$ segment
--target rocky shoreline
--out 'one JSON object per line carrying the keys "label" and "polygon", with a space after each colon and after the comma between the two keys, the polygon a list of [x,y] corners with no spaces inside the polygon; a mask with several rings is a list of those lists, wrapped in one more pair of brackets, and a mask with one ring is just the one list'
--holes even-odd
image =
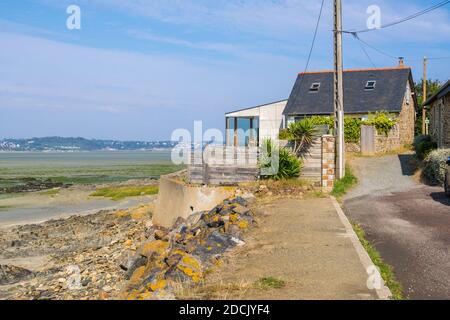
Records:
{"label": "rocky shoreline", "polygon": [[[26,225],[0,230],[0,299],[14,299],[27,300],[34,299],[55,300],[88,299],[116,299],[126,281],[123,270],[119,267],[122,262],[135,252],[137,245],[153,234],[153,230],[149,206],[141,206],[129,210],[101,212],[87,216],[75,216],[65,219],[49,221],[38,225]],[[14,265],[18,261],[39,261],[26,268]]]}
{"label": "rocky shoreline", "polygon": [[71,186],[71,184],[67,184],[60,182],[55,182],[50,179],[23,178],[18,179],[0,179],[0,184],[4,184],[9,183],[14,185],[0,188],[0,194],[9,194],[29,192],[35,192],[47,190],[55,188],[67,188]]}
{"label": "rocky shoreline", "polygon": [[179,218],[171,230],[153,226],[151,219],[152,203],[125,210],[101,211],[95,214],[50,221],[40,224],[18,226],[0,230],[0,299],[39,300],[75,300],[128,299],[135,300],[176,299],[178,288],[189,289],[202,283],[208,275],[222,265],[229,249],[245,244],[244,232],[256,223],[252,202],[257,196],[271,197],[294,195],[298,198],[315,189],[303,184],[289,184],[267,181],[266,183],[243,186],[235,198],[226,200],[209,211],[195,213],[186,220]]}
{"label": "rocky shoreline", "polygon": [[125,210],[113,211],[104,211],[86,216],[73,216],[67,219],[53,220],[40,224],[26,225],[0,230],[0,299],[29,300],[168,299],[175,299],[174,290],[176,284],[196,284],[214,267],[220,265],[223,253],[230,248],[244,244],[242,240],[242,232],[254,223],[254,218],[247,206],[247,200],[238,197],[229,200],[207,212],[200,212],[193,215],[187,220],[179,219],[173,229],[155,228],[151,222],[151,205],[147,205]]}

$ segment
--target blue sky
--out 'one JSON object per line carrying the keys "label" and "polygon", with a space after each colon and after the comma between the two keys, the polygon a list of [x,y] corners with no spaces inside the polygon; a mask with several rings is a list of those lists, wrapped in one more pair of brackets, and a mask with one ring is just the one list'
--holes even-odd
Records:
{"label": "blue sky", "polygon": [[[1,0],[0,5],[0,138],[60,135],[92,138],[135,139],[145,140],[170,138],[172,130],[179,128],[192,129],[194,120],[204,120],[204,128],[224,128],[223,114],[227,111],[288,98],[298,72],[303,71],[320,6],[320,0],[214,0],[127,0]],[[361,39],[394,56],[404,56],[407,64],[413,68],[415,80],[421,79],[422,57],[450,57],[450,5],[419,18],[391,28],[362,34]],[[374,4],[381,8],[382,24],[410,15],[439,1],[343,0],[344,29],[360,29],[366,27],[367,7]],[[332,0],[325,0],[325,8],[309,70],[332,69]],[[397,65],[395,60],[366,47],[372,62],[365,55],[356,41],[349,36],[344,36],[344,68],[389,67]],[[430,60],[427,76],[444,81],[449,79],[450,59]],[[76,3],[81,9],[82,30],[67,30],[66,25],[66,7]]]}

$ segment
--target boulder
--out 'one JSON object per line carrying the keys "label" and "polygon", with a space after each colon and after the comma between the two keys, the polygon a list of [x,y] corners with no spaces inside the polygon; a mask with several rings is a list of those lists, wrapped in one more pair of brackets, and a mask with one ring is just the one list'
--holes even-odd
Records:
{"label": "boulder", "polygon": [[5,285],[14,284],[24,280],[28,280],[34,276],[34,272],[31,271],[23,268],[10,265],[0,265],[0,285]]}

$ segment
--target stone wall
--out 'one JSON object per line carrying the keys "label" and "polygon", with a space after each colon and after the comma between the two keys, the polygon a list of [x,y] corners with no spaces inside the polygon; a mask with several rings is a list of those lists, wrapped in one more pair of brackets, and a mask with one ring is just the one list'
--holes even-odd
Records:
{"label": "stone wall", "polygon": [[450,93],[448,95],[442,98],[437,100],[432,106],[430,111],[431,115],[430,124],[430,128],[429,132],[433,139],[433,141],[437,142],[439,148],[450,148]]}
{"label": "stone wall", "polygon": [[345,143],[345,148],[346,152],[358,153],[361,152],[361,147],[360,143],[348,142]]}
{"label": "stone wall", "polygon": [[321,137],[322,141],[322,159],[321,163],[322,171],[322,188],[329,191],[334,187],[335,175],[335,140],[334,136],[330,135],[325,135]]}
{"label": "stone wall", "polygon": [[398,124],[392,128],[387,136],[384,134],[379,134],[376,129],[374,138],[375,142],[375,153],[384,153],[392,151],[398,149],[403,145],[400,133],[400,125]]}
{"label": "stone wall", "polygon": [[442,143],[441,147],[444,148],[450,148],[450,94],[449,94],[444,98],[443,111],[442,109],[443,126],[442,139]]}
{"label": "stone wall", "polygon": [[406,92],[401,111],[397,119],[398,120],[399,142],[399,146],[406,144],[412,144],[414,139],[415,131],[416,110],[415,107],[415,100],[410,89],[408,84]]}

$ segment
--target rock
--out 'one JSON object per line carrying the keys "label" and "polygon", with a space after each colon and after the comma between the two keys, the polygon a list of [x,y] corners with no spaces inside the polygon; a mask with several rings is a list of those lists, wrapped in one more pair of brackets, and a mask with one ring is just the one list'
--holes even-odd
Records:
{"label": "rock", "polygon": [[154,240],[156,241],[148,242],[146,243],[139,248],[137,253],[142,256],[149,258],[154,254],[162,255],[168,248],[169,247],[169,243],[164,241],[158,240]]}
{"label": "rock", "polygon": [[154,231],[154,238],[157,240],[169,241],[167,240],[169,239],[168,234],[169,234],[167,230],[158,229]]}
{"label": "rock", "polygon": [[82,283],[83,288],[84,287],[88,286],[91,281],[91,280],[90,278],[87,278],[83,279],[81,285]]}
{"label": "rock", "polygon": [[121,265],[120,263],[120,268],[125,271],[126,271],[126,277],[128,280],[137,268],[147,265],[148,258],[139,254],[134,254],[136,255],[129,256]]}
{"label": "rock", "polygon": [[183,272],[191,281],[195,282],[199,282],[203,277],[203,273],[202,271],[203,267],[200,259],[194,256],[189,254],[185,254],[180,261],[177,266],[177,269]]}
{"label": "rock", "polygon": [[217,231],[215,231],[209,235],[204,244],[200,245],[195,249],[194,253],[202,257],[207,261],[212,255],[223,254],[227,249],[236,245],[236,242],[232,240],[231,236],[227,234],[222,234]]}
{"label": "rock", "polygon": [[143,282],[146,268],[144,266],[140,266],[142,267],[137,268],[134,272],[130,278],[130,281],[129,281],[131,285],[138,285]]}
{"label": "rock", "polygon": [[240,204],[238,204],[231,210],[236,213],[241,215],[245,215],[249,213],[250,211],[251,210],[246,207]]}
{"label": "rock", "polygon": [[199,212],[191,215],[187,218],[187,225],[192,227],[193,226],[197,224],[201,218],[203,214],[203,212]]}
{"label": "rock", "polygon": [[232,203],[236,203],[240,205],[245,207],[248,206],[248,201],[242,197],[240,196],[239,196],[235,198],[230,201]]}
{"label": "rock", "polygon": [[102,290],[107,293],[111,292],[113,289],[113,288],[108,285],[107,285],[103,287]]}
{"label": "rock", "polygon": [[25,280],[32,278],[35,274],[31,271],[23,268],[10,265],[0,265],[0,285],[5,285],[12,284]]}
{"label": "rock", "polygon": [[129,239],[124,242],[124,246],[129,247],[133,244],[132,240]]}

